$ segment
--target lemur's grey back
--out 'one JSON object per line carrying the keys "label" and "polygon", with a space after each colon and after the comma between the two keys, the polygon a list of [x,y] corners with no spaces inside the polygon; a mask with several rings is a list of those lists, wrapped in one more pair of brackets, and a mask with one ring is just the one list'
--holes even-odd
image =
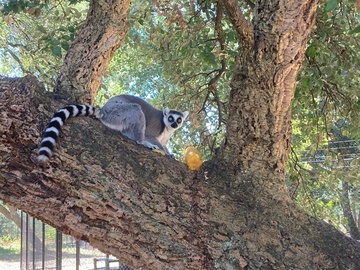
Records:
{"label": "lemur's grey back", "polygon": [[163,111],[157,109],[142,99],[138,97],[129,95],[120,95],[114,97],[109,100],[101,110],[106,109],[106,107],[111,106],[113,102],[117,102],[134,103],[139,104],[145,116],[146,122],[146,127],[145,134],[146,136],[155,137],[159,136],[164,130],[165,126],[164,122],[162,121],[163,117]]}

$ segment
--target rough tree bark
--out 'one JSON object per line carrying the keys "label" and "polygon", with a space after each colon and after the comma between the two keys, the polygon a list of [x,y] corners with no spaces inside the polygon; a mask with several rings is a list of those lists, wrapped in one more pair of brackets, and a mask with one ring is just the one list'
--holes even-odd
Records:
{"label": "rough tree bark", "polygon": [[288,197],[284,182],[285,170],[291,134],[290,123],[290,108],[297,72],[303,58],[306,41],[314,21],[316,1],[258,1],[252,27],[242,25],[240,9],[236,9],[236,1],[224,0],[224,5],[242,40],[232,83],[230,102],[230,114],[225,142],[218,155],[193,174],[184,164],[152,152],[103,127],[99,122],[88,118],[76,119],[64,127],[57,149],[48,166],[42,167],[35,162],[37,147],[44,127],[53,109],[63,105],[64,101],[57,101],[44,92],[41,84],[32,76],[21,78],[0,78],[0,167],[0,199],[27,212],[66,233],[87,241],[104,252],[112,254],[131,266],[146,269],[360,269],[360,247],[358,243],[339,232],[332,226],[309,216],[295,206]]}
{"label": "rough tree bark", "polygon": [[121,45],[129,30],[129,25],[127,16],[130,0],[118,0],[114,1],[102,0],[90,1],[87,18],[78,32],[75,39],[67,53],[59,76],[57,80],[55,91],[60,98],[68,101],[80,103],[93,104],[98,90],[102,81],[102,77],[106,71],[109,63],[115,52]]}

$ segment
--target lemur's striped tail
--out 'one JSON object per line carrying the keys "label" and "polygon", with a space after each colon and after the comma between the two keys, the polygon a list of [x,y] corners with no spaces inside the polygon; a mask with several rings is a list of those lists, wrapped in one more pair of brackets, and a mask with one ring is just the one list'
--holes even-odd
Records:
{"label": "lemur's striped tail", "polygon": [[67,119],[71,117],[84,116],[94,116],[99,117],[100,110],[91,106],[87,105],[68,105],[61,109],[60,109],[55,113],[47,127],[43,136],[38,153],[37,159],[41,162],[46,163],[53,154],[53,150],[56,144],[56,140],[58,139],[61,128],[64,124]]}

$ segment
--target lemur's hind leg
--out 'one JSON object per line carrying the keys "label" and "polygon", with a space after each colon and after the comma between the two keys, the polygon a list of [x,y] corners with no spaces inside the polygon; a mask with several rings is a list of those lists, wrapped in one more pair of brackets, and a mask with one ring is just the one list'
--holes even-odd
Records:
{"label": "lemur's hind leg", "polygon": [[145,136],[146,122],[144,113],[143,113],[140,105],[134,103],[114,102],[116,103],[107,104],[102,108],[100,113],[99,118],[103,124],[112,129],[120,131],[124,135],[140,144],[152,149],[158,149],[158,146],[151,143],[145,140]]}

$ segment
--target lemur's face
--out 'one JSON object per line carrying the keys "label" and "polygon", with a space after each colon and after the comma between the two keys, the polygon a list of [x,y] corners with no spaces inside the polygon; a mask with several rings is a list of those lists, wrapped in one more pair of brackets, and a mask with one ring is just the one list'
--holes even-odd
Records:
{"label": "lemur's face", "polygon": [[166,126],[167,127],[169,128],[176,129],[180,128],[187,117],[188,116],[188,112],[187,111],[181,112],[170,110],[167,108],[163,110],[163,119]]}

